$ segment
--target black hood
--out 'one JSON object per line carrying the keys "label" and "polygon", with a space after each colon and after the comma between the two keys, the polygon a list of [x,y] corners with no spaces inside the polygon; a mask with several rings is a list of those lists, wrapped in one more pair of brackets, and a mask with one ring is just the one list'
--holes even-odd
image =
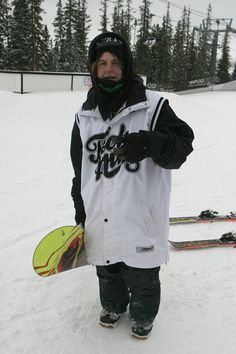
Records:
{"label": "black hood", "polygon": [[124,37],[119,34],[112,32],[106,32],[100,34],[93,39],[90,44],[89,49],[88,57],[89,61],[89,69],[94,88],[97,89],[97,79],[95,75],[91,71],[91,66],[102,53],[106,51],[113,53],[124,63],[123,70],[124,83],[123,92],[123,96],[127,96],[134,76],[132,55],[130,47],[128,43]]}

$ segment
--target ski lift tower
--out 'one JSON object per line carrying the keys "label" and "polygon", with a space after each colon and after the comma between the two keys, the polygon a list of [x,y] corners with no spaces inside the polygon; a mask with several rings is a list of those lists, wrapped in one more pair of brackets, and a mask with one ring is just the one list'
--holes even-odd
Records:
{"label": "ski lift tower", "polygon": [[[216,82],[216,73],[217,53],[218,43],[219,33],[223,33],[227,32],[236,33],[236,29],[232,28],[231,26],[233,19],[231,18],[217,18],[215,19],[211,19],[211,22],[215,21],[214,22],[216,26],[216,29],[207,28],[205,21],[204,19],[203,22],[203,27],[201,28],[194,27],[194,30],[207,33],[213,33],[212,47],[211,62],[211,71],[210,69],[211,82]],[[221,24],[223,26],[220,28]]]}

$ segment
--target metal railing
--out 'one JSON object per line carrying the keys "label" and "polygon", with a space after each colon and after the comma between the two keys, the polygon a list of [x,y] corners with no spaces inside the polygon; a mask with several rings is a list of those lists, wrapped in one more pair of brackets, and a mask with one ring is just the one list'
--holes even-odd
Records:
{"label": "metal railing", "polygon": [[68,91],[87,90],[91,85],[91,81],[89,73],[61,72],[48,72],[26,71],[0,71],[0,90],[5,90],[19,93],[23,94],[24,93],[46,91]]}

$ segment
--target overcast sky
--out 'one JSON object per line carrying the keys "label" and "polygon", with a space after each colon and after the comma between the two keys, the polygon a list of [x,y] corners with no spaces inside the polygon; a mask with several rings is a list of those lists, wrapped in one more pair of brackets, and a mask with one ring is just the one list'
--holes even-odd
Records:
{"label": "overcast sky", "polygon": [[[215,18],[233,18],[232,27],[236,29],[236,0],[211,0],[213,1],[205,0],[174,0],[170,2],[170,13],[173,25],[174,27],[176,23],[181,17],[184,5],[192,10],[191,21],[191,26],[199,26],[202,22],[204,15],[206,15],[209,3],[212,5],[212,16]],[[98,30],[100,26],[100,14],[99,10],[101,2],[100,0],[88,0],[88,14],[92,19],[91,23],[92,27],[88,38],[91,39],[99,33]],[[46,12],[44,16],[45,21],[48,25],[50,33],[53,34],[53,30],[52,23],[56,14],[56,5],[59,0],[44,0],[42,6]],[[154,14],[152,24],[157,23],[161,24],[163,15],[166,13],[167,1],[163,0],[152,0],[150,11]],[[231,56],[233,60],[236,60],[236,34],[231,34]],[[138,15],[139,6],[142,4],[142,0],[133,0],[132,3],[133,13]],[[225,29],[225,22],[220,22],[220,29]],[[109,8],[112,9],[113,0],[110,0]],[[195,12],[199,12],[199,14],[195,14]]]}

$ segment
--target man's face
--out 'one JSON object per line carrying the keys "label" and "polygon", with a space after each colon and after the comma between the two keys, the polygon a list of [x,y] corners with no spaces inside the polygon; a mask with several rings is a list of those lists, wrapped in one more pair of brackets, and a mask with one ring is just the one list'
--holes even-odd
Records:
{"label": "man's face", "polygon": [[103,53],[102,53],[98,60],[97,65],[97,74],[98,78],[103,79],[108,79],[116,81],[120,80],[122,77],[122,65],[120,61],[115,54],[109,52],[105,52]]}

